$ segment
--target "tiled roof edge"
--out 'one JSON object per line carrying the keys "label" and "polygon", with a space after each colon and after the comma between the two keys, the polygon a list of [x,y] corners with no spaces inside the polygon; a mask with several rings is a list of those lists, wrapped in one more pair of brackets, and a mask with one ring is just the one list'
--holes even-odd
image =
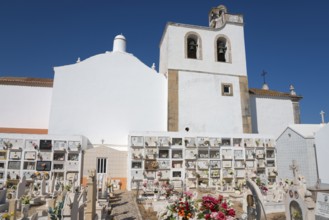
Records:
{"label": "tiled roof edge", "polygon": [[277,97],[281,97],[290,98],[290,99],[298,101],[304,97],[296,95],[291,95],[290,93],[286,93],[272,90],[266,90],[262,89],[250,88],[249,90],[249,94],[253,95],[266,96]]}
{"label": "tiled roof edge", "polygon": [[53,79],[45,78],[39,78],[21,77],[0,77],[0,85],[8,85],[21,86],[40,87],[53,87]]}

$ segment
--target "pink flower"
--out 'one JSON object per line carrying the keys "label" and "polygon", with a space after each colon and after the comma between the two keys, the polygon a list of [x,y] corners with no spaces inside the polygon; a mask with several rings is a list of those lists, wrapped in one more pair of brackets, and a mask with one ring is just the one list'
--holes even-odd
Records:
{"label": "pink flower", "polygon": [[225,220],[226,218],[224,213],[222,212],[218,212],[216,218],[216,220]]}
{"label": "pink flower", "polygon": [[192,198],[193,197],[193,193],[188,191],[187,190],[184,194],[189,198]]}

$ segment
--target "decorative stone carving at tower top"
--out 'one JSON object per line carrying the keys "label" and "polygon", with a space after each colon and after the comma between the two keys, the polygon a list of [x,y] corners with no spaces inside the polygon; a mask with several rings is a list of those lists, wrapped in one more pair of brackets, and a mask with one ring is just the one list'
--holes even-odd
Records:
{"label": "decorative stone carving at tower top", "polygon": [[241,15],[232,15],[227,13],[227,8],[223,5],[219,5],[218,7],[212,8],[210,12],[209,13],[209,27],[214,28],[222,28],[228,22],[234,23],[238,23],[242,24],[243,22],[243,16]]}
{"label": "decorative stone carving at tower top", "polygon": [[217,7],[212,9],[209,14],[209,26],[213,28],[221,28],[225,23],[225,15],[227,12],[226,6],[220,5]]}

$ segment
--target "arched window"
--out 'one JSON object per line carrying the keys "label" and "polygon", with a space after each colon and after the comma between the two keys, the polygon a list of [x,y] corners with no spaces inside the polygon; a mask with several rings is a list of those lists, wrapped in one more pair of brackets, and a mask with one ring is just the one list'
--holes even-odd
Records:
{"label": "arched window", "polygon": [[197,59],[197,51],[198,49],[197,38],[193,36],[191,36],[187,38],[187,58],[196,59]]}
{"label": "arched window", "polygon": [[184,38],[184,42],[185,58],[202,60],[202,42],[201,38],[199,34],[195,32],[187,32]]}
{"label": "arched window", "polygon": [[222,38],[219,38],[217,41],[216,45],[217,53],[217,61],[222,62],[226,62],[228,61],[227,56],[227,44],[226,39]]}

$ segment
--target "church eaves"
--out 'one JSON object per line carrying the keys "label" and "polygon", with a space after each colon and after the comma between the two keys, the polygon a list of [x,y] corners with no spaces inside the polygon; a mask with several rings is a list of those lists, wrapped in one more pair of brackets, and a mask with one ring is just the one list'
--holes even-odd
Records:
{"label": "church eaves", "polygon": [[249,93],[250,95],[267,96],[276,97],[289,98],[295,101],[298,101],[303,98],[302,96],[294,95],[292,95],[289,93],[280,92],[272,90],[267,90],[261,89],[251,88],[249,89]]}
{"label": "church eaves", "polygon": [[40,87],[53,87],[53,79],[43,78],[39,78],[21,77],[0,77],[0,85],[8,85],[21,86]]}

